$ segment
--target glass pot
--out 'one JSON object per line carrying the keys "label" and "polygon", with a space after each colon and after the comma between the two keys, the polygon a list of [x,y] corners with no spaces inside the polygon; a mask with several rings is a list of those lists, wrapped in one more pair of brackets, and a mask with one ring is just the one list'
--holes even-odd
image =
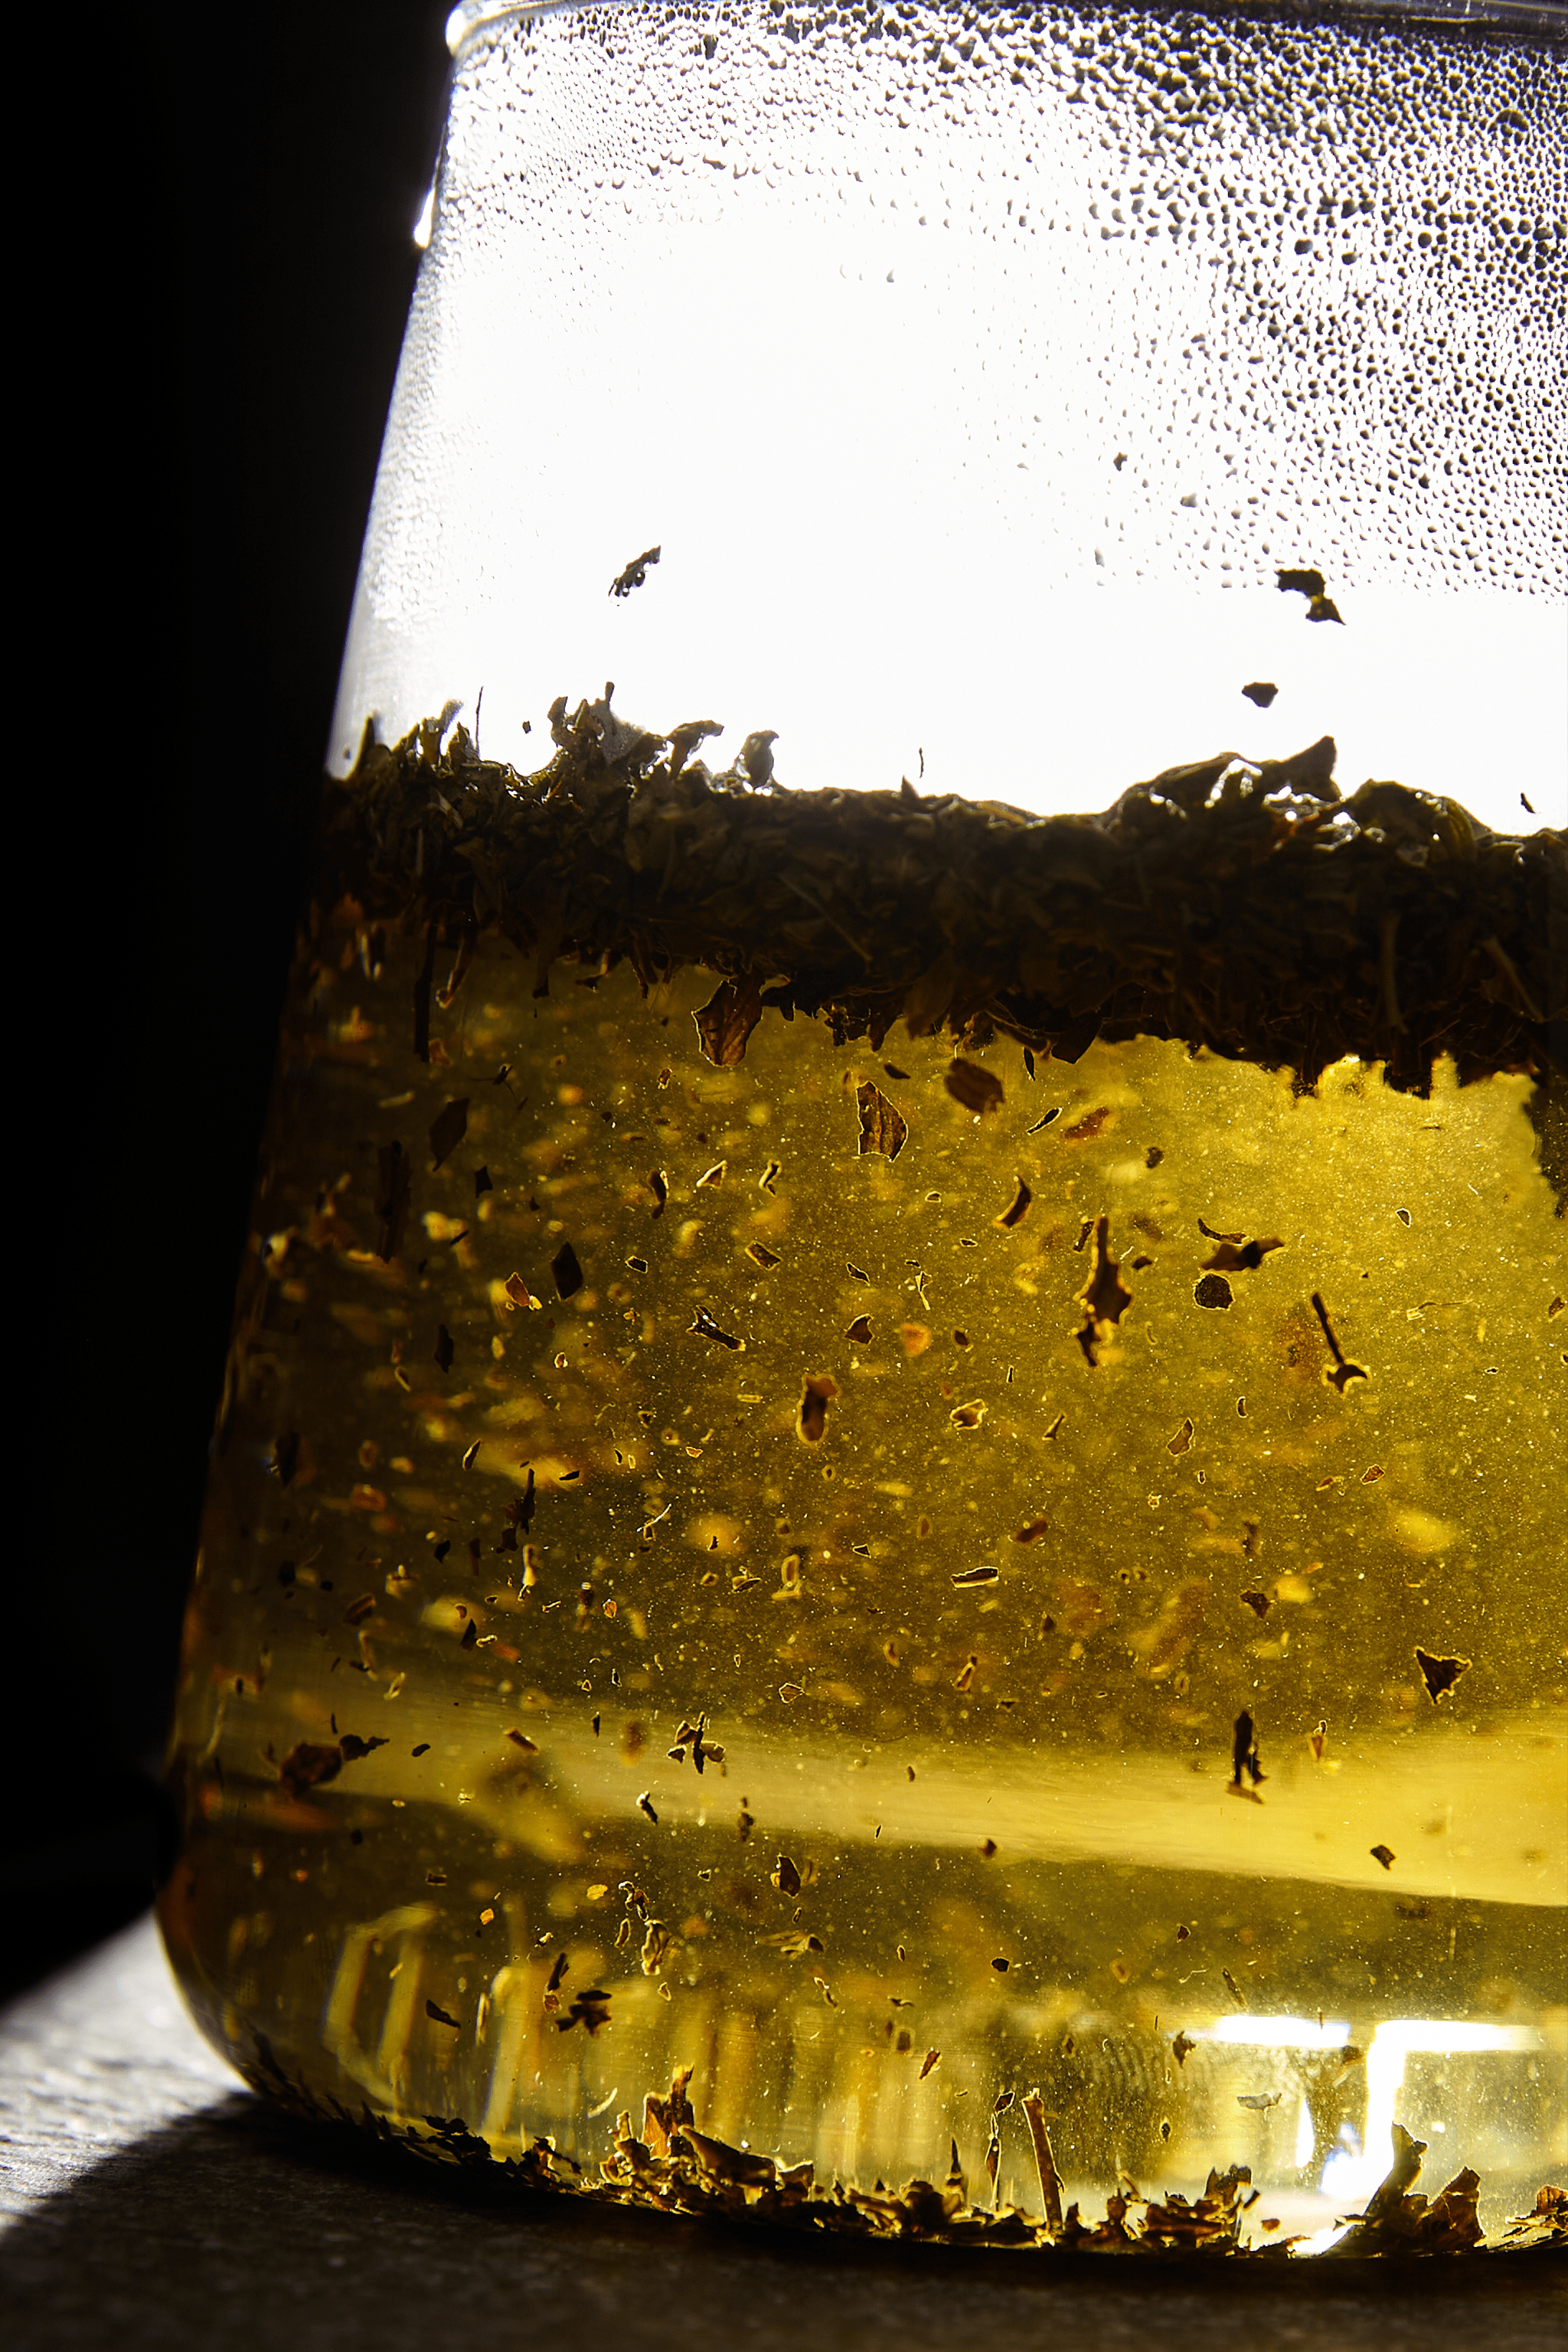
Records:
{"label": "glass pot", "polygon": [[191,1604],[171,1764],[186,1843],[163,1903],[168,1947],[200,2021],[258,2089],[447,2159],[628,2200],[881,2232],[1150,2250],[1435,2251],[1561,2233],[1565,2101],[1563,1375],[1562,889],[1563,62],[1549,11],[798,9],[762,5],[458,9],[450,119],[348,638],[315,883],[300,927]]}

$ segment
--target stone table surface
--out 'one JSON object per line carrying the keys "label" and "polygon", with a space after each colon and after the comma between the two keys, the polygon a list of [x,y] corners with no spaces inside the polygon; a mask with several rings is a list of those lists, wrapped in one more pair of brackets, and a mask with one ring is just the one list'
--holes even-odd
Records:
{"label": "stone table surface", "polygon": [[184,2011],[151,1920],[142,1921],[18,2001],[0,2019],[0,2321],[8,2352],[100,2346],[175,2352],[333,2352],[521,2342],[555,2352],[998,2352],[1062,2343],[1076,2352],[1272,2352],[1272,2347],[1331,2347],[1331,2351],[1563,2352],[1568,2343],[1568,2271],[1551,2261],[1241,2268],[1198,2277],[1134,2262],[1048,2263],[993,2254],[757,2240],[660,2216],[595,2210],[549,2199],[486,2200],[466,2185],[296,2127],[244,2090],[196,2032]]}

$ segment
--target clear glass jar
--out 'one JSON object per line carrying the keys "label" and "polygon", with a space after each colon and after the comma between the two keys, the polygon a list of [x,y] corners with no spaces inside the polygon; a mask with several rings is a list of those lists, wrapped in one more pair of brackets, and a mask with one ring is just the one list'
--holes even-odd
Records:
{"label": "clear glass jar", "polygon": [[[315,891],[301,927],[190,1617],[172,1769],[187,1832],[163,1916],[196,2014],[258,2087],[461,2159],[637,2201],[1002,2242],[1440,2249],[1504,2228],[1567,2155],[1563,1477],[1563,1151],[1547,929],[1564,886],[1562,817],[1562,62],[1539,12],[1060,16],[765,6],[457,11],[451,119],[348,640]],[[1453,2189],[1423,2207],[1411,2135]]]}

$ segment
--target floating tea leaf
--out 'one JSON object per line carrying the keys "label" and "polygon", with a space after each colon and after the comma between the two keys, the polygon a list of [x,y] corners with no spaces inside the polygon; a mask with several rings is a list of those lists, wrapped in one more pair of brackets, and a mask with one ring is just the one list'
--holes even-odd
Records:
{"label": "floating tea leaf", "polygon": [[837,1384],[829,1375],[805,1377],[797,1418],[798,1433],[806,1443],[818,1443],[824,1435],[828,1404],[838,1393]]}
{"label": "floating tea leaf", "polygon": [[945,1088],[962,1106],[973,1113],[982,1116],[995,1112],[1005,1102],[1005,1090],[1001,1082],[993,1073],[961,1056],[955,1056],[944,1077]]}
{"label": "floating tea leaf", "polygon": [[705,1005],[691,1014],[704,1055],[710,1063],[720,1066],[738,1066],[743,1059],[747,1043],[762,1016],[760,981],[749,973],[737,980],[724,981]]}
{"label": "floating tea leaf", "polygon": [[569,1242],[563,1242],[551,1262],[551,1274],[559,1297],[564,1300],[575,1295],[584,1286],[584,1277],[574,1250]]}
{"label": "floating tea leaf", "polygon": [[467,1129],[468,1097],[448,1100],[430,1127],[428,1136],[434,1167],[438,1169],[462,1140]]}
{"label": "floating tea leaf", "polygon": [[857,1154],[879,1153],[891,1160],[897,1158],[908,1137],[908,1124],[885,1095],[870,1081],[858,1085],[856,1097],[859,1118],[859,1137]]}
{"label": "floating tea leaf", "polygon": [[1450,1694],[1458,1678],[1471,1664],[1471,1660],[1461,1656],[1443,1657],[1432,1655],[1418,1645],[1414,1652],[1429,1696],[1435,1706],[1445,1696]]}
{"label": "floating tea leaf", "polygon": [[1120,1322],[1131,1302],[1132,1294],[1124,1286],[1109,1250],[1110,1216],[1101,1213],[1092,1223],[1096,1256],[1091,1272],[1076,1298],[1083,1309],[1083,1321],[1076,1336],[1089,1366],[1098,1364],[1098,1349],[1107,1342],[1111,1327]]}
{"label": "floating tea leaf", "polygon": [[1279,1238],[1240,1242],[1238,1237],[1224,1239],[1213,1255],[1203,1262],[1205,1269],[1220,1275],[1247,1270],[1256,1270],[1265,1255],[1284,1246]]}
{"label": "floating tea leaf", "polygon": [[660,562],[661,547],[656,545],[630,560],[612,583],[608,593],[611,596],[623,599],[646,583],[647,569]]}

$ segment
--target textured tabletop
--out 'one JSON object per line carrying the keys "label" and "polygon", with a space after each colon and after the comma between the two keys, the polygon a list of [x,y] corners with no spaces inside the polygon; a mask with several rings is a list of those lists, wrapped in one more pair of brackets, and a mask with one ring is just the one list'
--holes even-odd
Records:
{"label": "textured tabletop", "polygon": [[1506,2341],[1511,2352],[1562,2352],[1568,2340],[1568,2273],[1556,2263],[1469,2262],[1242,2273],[1193,2279],[1135,2263],[1077,2263],[1066,2273],[1005,2255],[756,2242],[660,2217],[592,2211],[552,2201],[484,2201],[459,2179],[447,2182],[301,2133],[240,2088],[187,2021],[150,1919],[130,1929],[16,2003],[0,2021],[0,2324],[14,2352],[55,2346],[342,2352],[363,2344],[388,2352],[461,2342],[680,2352],[995,2352],[1058,2342],[1083,2352],[1150,2345],[1177,2352],[1292,2347],[1461,2352]]}

